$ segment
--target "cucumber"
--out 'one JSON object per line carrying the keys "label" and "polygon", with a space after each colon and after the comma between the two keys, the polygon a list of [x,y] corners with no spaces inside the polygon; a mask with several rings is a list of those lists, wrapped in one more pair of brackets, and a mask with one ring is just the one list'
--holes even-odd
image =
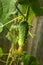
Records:
{"label": "cucumber", "polygon": [[24,44],[27,38],[28,30],[28,23],[25,21],[24,21],[20,23],[19,28],[19,36],[18,43],[20,47],[21,45],[21,48]]}

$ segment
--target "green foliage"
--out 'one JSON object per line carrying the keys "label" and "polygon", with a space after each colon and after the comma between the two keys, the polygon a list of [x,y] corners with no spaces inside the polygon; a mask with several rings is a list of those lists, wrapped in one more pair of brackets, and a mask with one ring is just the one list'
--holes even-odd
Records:
{"label": "green foliage", "polygon": [[[33,1],[35,0],[32,0],[31,5],[31,7],[37,16],[38,15],[40,14],[40,4],[39,0]],[[36,3],[37,3],[37,4],[36,5]]]}
{"label": "green foliage", "polygon": [[26,0],[18,0],[18,3],[24,5],[28,5],[29,4],[29,0],[24,1]]}
{"label": "green foliage", "polygon": [[6,34],[7,39],[16,44],[18,40],[18,28],[17,27],[19,26],[13,25],[10,27],[10,29],[7,35]]}
{"label": "green foliage", "polygon": [[[18,4],[18,6],[20,10],[23,14],[26,14],[27,9],[27,5],[23,6],[25,5],[22,5]],[[19,15],[21,15],[20,12]],[[19,11],[18,10],[18,12],[19,12]]]}
{"label": "green foliage", "polygon": [[30,65],[39,65],[38,61],[37,60],[34,56],[30,56],[26,55],[24,61],[24,65],[27,65],[25,64]]}
{"label": "green foliage", "polygon": [[27,1],[23,0],[18,0],[18,1],[21,5],[25,5],[23,4],[28,5],[32,8],[32,9],[36,15],[37,16],[43,16],[43,8],[41,8],[40,1],[41,0],[25,0]]}
{"label": "green foliage", "polygon": [[19,57],[19,61],[18,61],[18,57],[15,61],[16,65],[17,63],[18,62],[18,65],[20,65],[20,63],[23,63],[25,65],[40,65],[36,57],[27,55],[21,55],[21,57]]}
{"label": "green foliage", "polygon": [[32,25],[32,21],[35,16],[35,14],[31,7],[30,7],[28,19],[28,24],[31,25]]}
{"label": "green foliage", "polygon": [[0,2],[1,3],[2,3],[2,7],[1,5],[0,3],[0,7],[1,8],[3,9],[1,10],[0,11],[1,13],[2,11],[0,22],[3,22],[4,23],[10,20],[10,16],[12,13],[13,11],[14,13],[15,8],[15,4],[14,0],[0,0],[1,2]]}
{"label": "green foliage", "polygon": [[[28,32],[30,29],[29,25],[31,25],[32,24],[32,21],[35,15],[40,16],[40,15],[43,15],[43,9],[40,7],[40,3],[39,0],[0,0],[0,21],[1,23],[0,23],[0,33],[3,31],[3,28],[4,26],[7,26],[9,30],[6,36],[8,40],[10,40],[11,41],[11,43],[14,43],[14,44],[12,44],[12,46],[11,46],[11,51],[9,52],[8,57],[6,64],[7,65],[7,63],[11,63],[9,65],[11,65],[13,63],[13,61],[16,61],[17,64],[16,65],[20,65],[21,62],[23,62],[24,63],[24,65],[39,65],[36,58],[32,56],[24,55],[22,56],[21,54],[18,55],[18,47],[17,48],[15,48],[17,42],[18,43],[18,46],[23,47],[23,45],[25,45],[25,42],[27,38]],[[0,48],[0,57],[2,57],[3,53],[2,49]],[[26,17],[27,14],[27,10],[29,5],[29,11],[28,12],[29,15]],[[11,58],[11,62],[9,62],[9,60]],[[18,8],[16,7],[16,4],[17,4]],[[28,18],[28,20],[25,19]],[[9,29],[9,26],[10,26],[10,29]],[[20,61],[17,60],[19,59]],[[9,21],[10,19],[11,21]],[[17,22],[15,23],[15,21]],[[15,52],[17,52],[16,54]],[[18,4],[17,4],[18,1]],[[32,36],[31,34],[30,35]],[[21,22],[21,21],[23,21]],[[11,22],[13,22],[11,23]],[[9,24],[9,26],[8,25]],[[10,25],[10,24],[12,24]],[[22,54],[24,54],[22,53]],[[11,56],[10,55],[11,54]],[[12,58],[14,58],[12,59]],[[15,59],[15,58],[17,58]],[[15,18],[15,19],[14,18]],[[12,19],[12,20],[11,19]],[[13,19],[14,19],[14,20]],[[26,20],[26,21],[25,21]],[[8,21],[9,21],[9,22]],[[16,49],[16,50],[15,50]],[[20,55],[20,56],[19,56]],[[18,63],[19,62],[19,63]]]}
{"label": "green foliage", "polygon": [[43,16],[43,8],[41,8],[40,1],[41,0],[30,0],[31,5],[30,5],[36,16]]}

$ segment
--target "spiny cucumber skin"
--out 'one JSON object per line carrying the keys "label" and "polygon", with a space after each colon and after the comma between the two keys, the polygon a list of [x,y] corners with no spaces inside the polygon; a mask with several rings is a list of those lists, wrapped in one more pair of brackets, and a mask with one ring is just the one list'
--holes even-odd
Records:
{"label": "spiny cucumber skin", "polygon": [[19,28],[19,38],[18,42],[19,46],[23,46],[26,40],[28,32],[28,23],[25,21],[24,21],[20,23]]}

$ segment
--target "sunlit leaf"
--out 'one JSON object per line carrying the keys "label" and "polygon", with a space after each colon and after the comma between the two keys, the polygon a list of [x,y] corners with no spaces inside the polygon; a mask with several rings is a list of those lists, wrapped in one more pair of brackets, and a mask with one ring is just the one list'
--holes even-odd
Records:
{"label": "sunlit leaf", "polygon": [[2,8],[2,10],[0,12],[2,12],[1,19],[0,17],[0,22],[3,22],[4,23],[10,20],[10,16],[12,13],[13,11],[14,13],[15,7],[15,2],[17,1],[13,0],[1,0],[2,5],[2,7],[0,3],[0,8]]}
{"label": "sunlit leaf", "polygon": [[32,22],[33,18],[34,18],[35,14],[31,8],[30,6],[29,17],[28,18],[28,22],[31,26]]}

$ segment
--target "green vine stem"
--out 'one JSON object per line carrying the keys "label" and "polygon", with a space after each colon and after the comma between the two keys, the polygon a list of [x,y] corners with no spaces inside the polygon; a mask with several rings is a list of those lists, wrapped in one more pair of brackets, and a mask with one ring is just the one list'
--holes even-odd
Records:
{"label": "green vine stem", "polygon": [[12,56],[11,53],[12,50],[13,53],[14,51],[13,52],[14,48],[14,44],[13,42],[10,49],[11,51],[9,51],[8,57],[7,58],[6,65],[8,65],[10,57]]}
{"label": "green vine stem", "polygon": [[13,65],[12,64],[14,60],[14,59],[13,57],[9,65]]}
{"label": "green vine stem", "polygon": [[[23,16],[21,15],[17,17],[4,24],[0,26],[2,28],[9,24],[18,19],[19,20],[23,18]],[[24,13],[24,15],[25,15],[25,14]]]}
{"label": "green vine stem", "polygon": [[6,63],[6,65],[8,65],[9,61],[9,60],[11,53],[9,51],[8,57]]}

